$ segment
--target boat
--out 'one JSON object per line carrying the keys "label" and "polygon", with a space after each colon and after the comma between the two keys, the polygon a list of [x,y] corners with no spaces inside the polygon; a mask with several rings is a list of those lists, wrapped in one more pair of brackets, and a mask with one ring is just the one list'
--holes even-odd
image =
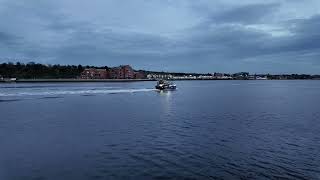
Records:
{"label": "boat", "polygon": [[155,87],[156,89],[161,90],[174,90],[176,89],[176,85],[170,82],[163,80],[159,80],[156,86]]}

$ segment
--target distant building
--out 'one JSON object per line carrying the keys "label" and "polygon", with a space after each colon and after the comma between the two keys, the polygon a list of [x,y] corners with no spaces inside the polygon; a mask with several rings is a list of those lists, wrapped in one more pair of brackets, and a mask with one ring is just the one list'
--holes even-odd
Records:
{"label": "distant building", "polygon": [[230,75],[222,73],[214,73],[213,76],[214,79],[226,79],[224,80],[228,79],[232,79],[232,77],[230,77]]}
{"label": "distant building", "polygon": [[110,78],[113,79],[123,79],[123,74],[120,67],[116,67],[112,68],[109,70]]}
{"label": "distant building", "polygon": [[107,70],[105,69],[98,69],[92,68],[88,68],[86,69],[82,72],[80,76],[82,80],[83,79],[107,79],[109,78],[109,74]]}
{"label": "distant building", "polygon": [[240,80],[244,80],[249,79],[249,75],[251,75],[247,72],[238,72],[240,73],[236,73],[232,75],[234,79]]}
{"label": "distant building", "polygon": [[134,79],[145,79],[146,78],[145,73],[141,72],[137,71],[139,72],[134,72]]}
{"label": "distant building", "polygon": [[120,66],[122,73],[123,79],[134,79],[134,75],[135,75],[134,71],[131,66],[127,65],[122,65],[124,66]]}
{"label": "distant building", "polygon": [[152,74],[148,74],[147,77],[147,79],[154,79]]}
{"label": "distant building", "polygon": [[147,77],[149,79],[173,79],[173,76],[170,74],[148,74]]}
{"label": "distant building", "polygon": [[256,76],[256,80],[268,80],[267,76]]}
{"label": "distant building", "polygon": [[213,76],[217,78],[221,78],[224,77],[224,74],[222,73],[214,73]]}
{"label": "distant building", "polygon": [[250,80],[255,80],[256,79],[256,75],[249,75],[248,78]]}
{"label": "distant building", "polygon": [[134,79],[135,77],[135,73],[132,67],[128,65],[123,65],[121,66],[112,68],[109,70],[110,78],[113,79]]}

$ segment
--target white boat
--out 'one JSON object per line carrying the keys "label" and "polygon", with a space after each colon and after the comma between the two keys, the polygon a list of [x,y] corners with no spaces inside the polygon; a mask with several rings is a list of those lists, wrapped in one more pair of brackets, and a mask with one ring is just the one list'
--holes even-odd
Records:
{"label": "white boat", "polygon": [[163,80],[159,80],[156,86],[155,87],[156,89],[163,90],[174,90],[176,89],[176,85],[167,81]]}

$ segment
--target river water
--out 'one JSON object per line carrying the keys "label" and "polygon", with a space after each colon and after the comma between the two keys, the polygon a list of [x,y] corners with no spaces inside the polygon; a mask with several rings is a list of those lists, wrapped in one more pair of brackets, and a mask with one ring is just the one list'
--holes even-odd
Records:
{"label": "river water", "polygon": [[177,81],[177,91],[160,92],[153,89],[155,82],[107,83],[56,83],[0,84],[0,180],[44,180],[128,179],[320,179],[320,81],[309,81]]}

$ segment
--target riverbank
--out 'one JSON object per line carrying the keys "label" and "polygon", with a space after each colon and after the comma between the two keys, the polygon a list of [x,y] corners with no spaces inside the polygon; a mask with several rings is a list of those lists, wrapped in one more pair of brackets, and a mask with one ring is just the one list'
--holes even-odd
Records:
{"label": "riverbank", "polygon": [[6,80],[0,81],[2,83],[42,83],[59,82],[95,82],[130,82],[147,81],[153,81],[155,80],[145,79],[18,79],[13,81],[9,80],[5,81]]}
{"label": "riverbank", "polygon": [[[18,79],[16,80],[0,80],[0,83],[55,83],[72,82],[76,83],[87,82],[133,82],[152,81],[158,81],[154,79]],[[229,80],[239,80],[258,81],[262,81],[264,80],[260,80],[242,79],[175,79],[170,81],[206,81]],[[270,80],[320,80],[320,79],[267,79]]]}
{"label": "riverbank", "polygon": [[[0,83],[48,83],[52,82],[53,83],[58,82],[56,83],[71,82],[75,82],[73,83],[82,82],[133,82],[152,81],[158,81],[155,79],[22,79],[12,80],[9,79],[5,80],[0,80]],[[189,81],[208,80],[232,80],[230,79],[175,79],[170,81]]]}

